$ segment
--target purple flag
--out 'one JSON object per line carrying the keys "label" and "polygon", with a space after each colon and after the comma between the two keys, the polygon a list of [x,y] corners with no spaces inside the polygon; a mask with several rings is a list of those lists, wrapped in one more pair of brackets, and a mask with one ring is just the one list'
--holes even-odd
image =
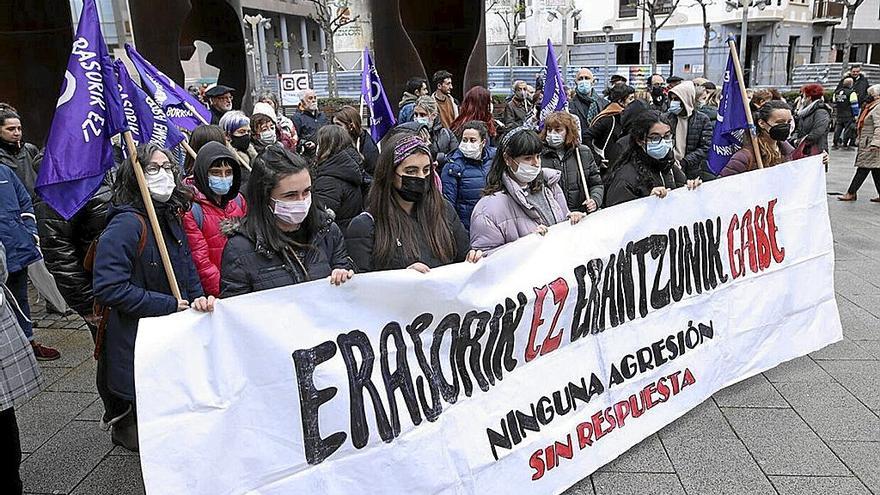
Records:
{"label": "purple flag", "polygon": [[159,105],[139,87],[135,84],[121,60],[115,60],[115,66],[118,74],[119,88],[124,113],[131,131],[133,140],[137,143],[151,142],[163,148],[170,149],[178,145],[185,138],[177,126],[169,123],[169,119]]}
{"label": "purple flag", "polygon": [[542,128],[545,120],[550,113],[567,110],[567,106],[568,100],[564,85],[564,80],[557,65],[556,58],[551,41],[548,38],[547,45],[548,48],[546,62],[546,79],[543,90],[544,92],[538,122],[539,128]]}
{"label": "purple flag", "polygon": [[365,47],[363,55],[362,86],[361,90],[363,98],[369,108],[371,137],[377,142],[385,135],[387,131],[396,125],[396,120],[377,72],[370,55],[369,50]]}
{"label": "purple flag", "polygon": [[[211,115],[208,109],[197,99],[191,95],[183,88],[177,85],[173,80],[157,69],[130,45],[125,45],[128,56],[141,78],[141,87],[152,96],[155,102],[159,104],[172,123],[177,126],[191,131],[204,122],[211,122]],[[193,114],[189,107],[198,112],[199,116]]]}
{"label": "purple flag", "polygon": [[741,149],[749,127],[744,104],[732,57],[729,56],[720,98],[718,112],[708,156],[708,167],[716,175],[720,173],[733,155]]}
{"label": "purple flag", "polygon": [[106,172],[114,166],[111,137],[127,129],[113,66],[101,32],[95,0],[84,0],[82,12],[74,38],[72,50],[64,77],[63,89],[58,99],[36,185],[38,194],[63,217],[68,220],[87,202],[100,185]]}

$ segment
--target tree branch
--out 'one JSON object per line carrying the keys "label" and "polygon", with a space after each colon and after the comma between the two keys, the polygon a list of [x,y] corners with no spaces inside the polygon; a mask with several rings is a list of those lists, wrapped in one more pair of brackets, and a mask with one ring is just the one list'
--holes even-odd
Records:
{"label": "tree branch", "polygon": [[666,16],[666,17],[657,27],[658,30],[662,28],[668,21],[669,20],[679,4],[681,0],[676,0],[672,7],[670,11]]}
{"label": "tree branch", "polygon": [[332,33],[335,34],[340,28],[353,23],[357,22],[357,21],[360,17],[360,15],[356,15],[355,17],[351,18],[347,21],[343,22],[340,22],[339,24],[332,28]]}

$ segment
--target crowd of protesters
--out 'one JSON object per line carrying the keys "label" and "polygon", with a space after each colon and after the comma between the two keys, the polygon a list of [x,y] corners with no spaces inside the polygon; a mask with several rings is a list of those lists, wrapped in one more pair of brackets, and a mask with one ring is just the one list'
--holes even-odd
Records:
{"label": "crowd of protesters", "polygon": [[[540,130],[535,126],[543,92],[521,80],[513,82],[508,102],[496,113],[490,92],[481,86],[469,88],[460,103],[454,98],[453,75],[445,71],[409,80],[399,105],[399,123],[378,144],[363,125],[361,113],[350,105],[325,114],[314,91],[305,91],[296,112],[288,119],[272,92],[260,95],[250,115],[232,108],[234,88],[219,85],[202,92],[213,122],[194,129],[188,141],[197,154],[180,163],[175,154],[147,143],[138,147],[136,157],[117,156],[117,164],[85,206],[71,220],[64,220],[33,192],[42,152],[22,139],[20,115],[10,105],[0,104],[0,276],[8,290],[0,293],[0,370],[19,369],[18,382],[0,381],[0,438],[18,437],[13,407],[38,387],[35,360],[57,359],[61,353],[34,340],[27,299],[28,266],[43,257],[68,305],[87,321],[96,344],[97,386],[105,411],[101,423],[118,446],[138,450],[133,358],[138,319],[188,310],[211,311],[217,299],[317,280],[340,286],[360,272],[409,268],[422,273],[454,262],[476,263],[523,236],[545,234],[554,223],[577,223],[595,211],[647,196],[663,198],[674,188],[696,189],[705,181],[756,170],[759,159],[768,168],[810,154],[827,156],[829,129],[833,129],[832,149],[857,146],[856,175],[843,201],[855,201],[858,188],[870,173],[880,193],[880,85],[872,85],[856,66],[827,100],[820,84],[805,85],[793,107],[772,89],[749,94],[757,136],[734,155],[718,176],[707,165],[721,88],[707,80],[652,75],[640,92],[619,75],[601,86],[587,68],[578,70],[570,92],[568,111],[550,113]],[[134,164],[142,168],[179,287],[179,298],[172,294],[136,179]],[[1,466],[3,480],[18,480],[17,467]]]}

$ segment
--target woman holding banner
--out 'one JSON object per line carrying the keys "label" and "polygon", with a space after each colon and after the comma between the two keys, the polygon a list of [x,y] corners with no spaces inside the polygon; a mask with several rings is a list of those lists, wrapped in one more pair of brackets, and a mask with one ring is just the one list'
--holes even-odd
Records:
{"label": "woman holding banner", "polygon": [[168,315],[191,307],[199,311],[213,311],[214,297],[205,298],[180,219],[190,206],[192,195],[180,182],[179,171],[171,152],[148,142],[137,149],[137,164],[142,167],[173,269],[176,274],[182,299],[173,296],[160,257],[159,249],[146,214],[132,162],[128,160],[119,166],[108,213],[108,224],[98,241],[94,261],[94,276],[93,285],[96,302],[107,310],[99,328],[96,347],[99,359],[106,359],[108,389],[125,409],[104,413],[112,430],[112,442],[132,451],[138,451],[134,377],[134,347],[139,318]]}
{"label": "woman holding banner", "polygon": [[433,177],[434,165],[428,145],[419,136],[403,133],[391,138],[380,155],[368,200],[367,211],[352,219],[346,234],[346,246],[360,272],[409,268],[425,274],[432,268],[460,261],[477,262],[482,256],[482,252],[469,250],[468,236],[453,206],[444,199]]}
{"label": "woman holding banner", "polygon": [[[578,144],[579,134],[577,118],[568,112],[554,112],[547,116],[544,127],[540,137],[545,143],[541,158],[543,167],[561,172],[560,186],[563,190],[569,210],[592,213],[602,206],[604,195],[604,187],[598,165],[588,144]],[[613,103],[602,112],[617,104]],[[611,94],[618,92],[616,86]],[[607,116],[611,119],[617,117]]]}
{"label": "woman holding banner", "polygon": [[688,180],[675,161],[672,129],[665,117],[655,110],[647,110],[637,116],[631,127],[630,146],[610,169],[606,178],[605,205],[609,207],[629,201],[650,196],[665,197],[670,189],[685,185],[692,190],[702,183],[700,178]]}
{"label": "woman holding banner", "polygon": [[565,195],[560,185],[561,171],[541,167],[542,142],[537,134],[528,127],[519,127],[508,132],[502,140],[487,178],[487,184],[482,197],[472,213],[470,235],[472,248],[490,252],[531,233],[545,234],[549,226],[568,220],[575,225],[586,215],[581,212],[570,212]]}
{"label": "woman holding banner", "polygon": [[327,211],[312,202],[312,182],[307,164],[303,158],[276,144],[267,147],[254,161],[254,167],[247,187],[248,211],[243,219],[225,224],[225,233],[230,237],[222,254],[220,283],[221,296],[227,297],[328,278],[333,285],[340,285],[353,277],[353,265],[346,251],[341,231]]}
{"label": "woman holding banner", "polygon": [[[794,148],[787,141],[791,131],[792,113],[788,104],[783,101],[769,100],[760,107],[753,117],[756,125],[758,148],[764,167],[769,167],[790,161]],[[755,152],[750,140],[745,140],[744,147],[734,154],[719,174],[722,177],[738,174],[756,169],[756,161]]]}

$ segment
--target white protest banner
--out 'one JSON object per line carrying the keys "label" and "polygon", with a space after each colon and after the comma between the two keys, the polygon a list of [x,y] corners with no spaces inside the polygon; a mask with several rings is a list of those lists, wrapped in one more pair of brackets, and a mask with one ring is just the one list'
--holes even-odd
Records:
{"label": "white protest banner", "polygon": [[213,314],[183,313],[141,321],[136,348],[136,388],[143,476],[149,494],[430,493],[559,493],[726,386],[841,339],[842,333],[833,287],[833,248],[821,160],[816,157],[704,184],[695,191],[675,190],[665,199],[650,197],[591,214],[580,224],[555,226],[546,237],[528,236],[476,264],[457,264],[422,274],[409,270],[358,275],[340,288],[325,280],[222,300]]}

